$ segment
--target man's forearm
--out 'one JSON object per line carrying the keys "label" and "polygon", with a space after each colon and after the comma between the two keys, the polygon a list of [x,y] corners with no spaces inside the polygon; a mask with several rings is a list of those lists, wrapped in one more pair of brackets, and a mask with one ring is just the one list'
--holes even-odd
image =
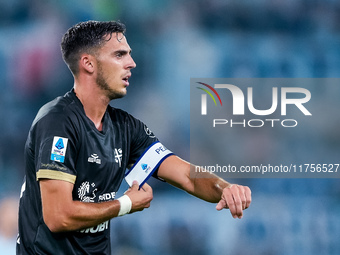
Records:
{"label": "man's forearm", "polygon": [[[72,231],[92,227],[97,225],[110,219],[118,216],[121,211],[122,205],[120,201],[115,200],[98,203],[89,203],[72,200],[72,194],[73,184],[64,181],[56,180],[49,180],[45,179],[40,181],[43,214],[44,222],[52,232],[57,232]],[[128,195],[131,201],[130,208],[131,209],[124,213],[139,211],[150,206],[150,202],[152,199],[152,190],[150,186],[146,184],[139,191],[139,187],[138,183],[134,183],[133,186],[126,191],[125,195]]]}
{"label": "man's forearm", "polygon": [[190,178],[193,185],[193,189],[187,192],[195,196],[208,202],[217,203],[221,198],[222,193],[224,188],[229,187],[231,184],[214,174],[207,172],[197,171],[197,166],[191,165],[190,170]]}
{"label": "man's forearm", "polygon": [[51,202],[55,204],[53,205],[45,202],[43,205],[43,211],[44,219],[45,223],[52,232],[56,232],[73,231],[95,226],[99,224],[112,218],[117,216],[120,208],[120,204],[117,200],[100,203],[88,203],[77,201],[72,201],[67,203],[56,205],[56,202]]}
{"label": "man's forearm", "polygon": [[213,174],[205,171],[196,171],[200,169],[176,156],[171,156],[165,159],[159,168],[158,172],[158,176],[173,185],[203,200],[214,203],[219,203],[215,206],[217,210],[221,210],[224,208],[229,208],[231,213],[234,218],[242,218],[244,209],[248,208],[251,202],[251,191],[248,187],[240,185],[233,185]]}
{"label": "man's forearm", "polygon": [[230,186],[230,184],[224,180],[215,175],[205,171],[204,172],[199,168],[180,158],[176,156],[170,156],[162,163],[158,171],[158,176],[174,186],[179,188],[199,198],[209,202],[218,202],[221,198],[223,188]]}

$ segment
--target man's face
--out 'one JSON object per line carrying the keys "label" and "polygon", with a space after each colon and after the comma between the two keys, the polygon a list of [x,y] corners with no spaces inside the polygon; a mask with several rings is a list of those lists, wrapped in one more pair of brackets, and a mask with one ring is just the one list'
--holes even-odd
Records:
{"label": "man's face", "polygon": [[102,90],[105,94],[110,100],[117,98],[120,98],[126,95],[129,84],[128,80],[131,75],[131,69],[137,66],[131,56],[131,49],[128,44],[125,36],[121,33],[113,33],[111,39],[104,44],[97,52],[96,56],[97,62],[97,75],[96,80],[97,84]]}

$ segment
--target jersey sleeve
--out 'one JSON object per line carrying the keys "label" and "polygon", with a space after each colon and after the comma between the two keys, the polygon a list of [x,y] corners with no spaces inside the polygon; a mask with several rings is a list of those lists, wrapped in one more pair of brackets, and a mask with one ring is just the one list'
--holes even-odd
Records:
{"label": "jersey sleeve", "polygon": [[74,184],[76,179],[77,174],[75,166],[75,162],[77,155],[77,144],[79,147],[77,135],[76,127],[70,116],[60,113],[53,113],[46,116],[37,122],[34,130],[35,136],[34,134],[35,141],[33,141],[35,145],[36,165],[36,174],[37,180],[45,178],[52,179],[63,180]]}
{"label": "jersey sleeve", "polygon": [[[131,126],[134,128],[130,129],[132,138],[131,147],[130,151],[129,170],[127,174],[131,173],[133,169],[138,168],[136,169],[142,168],[145,173],[147,173],[147,168],[155,164],[156,168],[152,170],[152,176],[162,181],[164,181],[158,177],[158,168],[162,161],[168,156],[173,154],[172,152],[168,154],[164,157],[164,156],[160,157],[158,162],[154,162],[159,157],[152,157],[148,163],[147,157],[148,159],[150,151],[149,149],[153,148],[153,145],[160,141],[158,139],[154,134],[143,122],[131,116]],[[159,153],[162,155],[163,151],[167,150],[160,142],[158,147],[162,148],[162,153]],[[139,163],[136,168],[136,163],[143,159],[147,161]],[[146,154],[148,156],[144,157]]]}
{"label": "jersey sleeve", "polygon": [[129,165],[130,165],[134,164],[147,149],[154,143],[158,141],[158,139],[150,129],[141,121],[129,115],[129,121],[131,141],[130,150]]}

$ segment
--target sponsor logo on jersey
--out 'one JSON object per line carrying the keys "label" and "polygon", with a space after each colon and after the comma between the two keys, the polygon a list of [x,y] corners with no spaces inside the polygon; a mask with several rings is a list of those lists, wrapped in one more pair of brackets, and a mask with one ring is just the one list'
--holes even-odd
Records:
{"label": "sponsor logo on jersey", "polygon": [[99,195],[99,202],[102,201],[108,201],[113,200],[116,194],[116,192],[112,192],[108,193],[105,193],[101,195]]}
{"label": "sponsor logo on jersey", "polygon": [[119,164],[119,167],[121,167],[122,159],[122,150],[121,148],[117,149],[115,147],[114,152],[115,162]]}
{"label": "sponsor logo on jersey", "polygon": [[65,157],[68,141],[68,139],[66,138],[61,137],[57,136],[54,136],[52,145],[51,154],[51,160],[63,163],[65,161]]}
{"label": "sponsor logo on jersey", "polygon": [[93,163],[101,164],[101,159],[98,158],[100,157],[96,154],[91,154],[89,158],[88,157],[88,162]]}
{"label": "sponsor logo on jersey", "polygon": [[95,202],[94,200],[96,196],[95,192],[97,191],[97,188],[95,188],[95,184],[93,183],[90,184],[88,181],[86,181],[82,183],[78,189],[78,196],[80,200],[80,201],[85,202]]}
{"label": "sponsor logo on jersey", "polygon": [[109,225],[109,221],[106,221],[96,226],[89,228],[78,231],[81,233],[95,233],[102,232],[107,229],[108,229]]}

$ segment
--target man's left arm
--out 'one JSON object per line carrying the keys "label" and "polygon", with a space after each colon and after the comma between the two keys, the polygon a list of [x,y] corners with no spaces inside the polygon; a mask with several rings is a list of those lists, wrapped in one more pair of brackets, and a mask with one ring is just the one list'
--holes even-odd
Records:
{"label": "man's left arm", "polygon": [[228,208],[234,218],[242,218],[243,214],[243,210],[247,209],[250,205],[251,201],[251,190],[246,186],[231,184],[219,177],[209,172],[197,171],[197,167],[194,166],[178,157],[173,155],[165,159],[160,166],[158,170],[158,176],[174,186],[184,190],[189,193],[199,198],[212,203],[217,203],[216,209],[221,210],[224,208]]}

